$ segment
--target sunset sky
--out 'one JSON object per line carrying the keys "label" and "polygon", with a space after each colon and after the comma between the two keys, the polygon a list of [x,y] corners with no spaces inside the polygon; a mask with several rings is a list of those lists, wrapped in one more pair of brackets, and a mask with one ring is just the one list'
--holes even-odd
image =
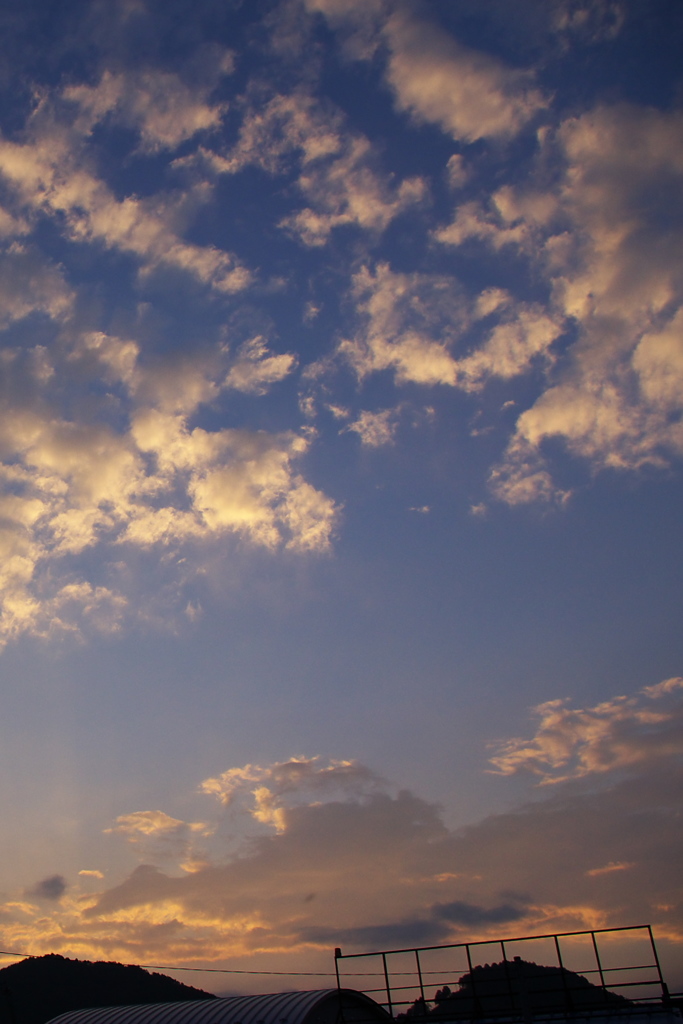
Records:
{"label": "sunset sky", "polygon": [[[0,944],[5,951],[236,970],[330,971],[334,946],[350,951],[651,922],[672,986],[683,989],[683,628],[683,5],[672,0],[29,0],[0,4],[0,477],[0,766]],[[215,992],[320,986],[321,978],[176,975]]]}

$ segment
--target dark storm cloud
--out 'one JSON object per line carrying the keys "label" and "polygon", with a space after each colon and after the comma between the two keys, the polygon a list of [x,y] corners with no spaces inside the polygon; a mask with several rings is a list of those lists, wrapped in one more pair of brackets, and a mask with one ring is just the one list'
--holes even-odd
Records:
{"label": "dark storm cloud", "polygon": [[62,875],[56,874],[47,877],[39,881],[31,888],[25,891],[27,896],[42,899],[55,900],[59,900],[66,890],[67,886],[65,878]]}
{"label": "dark storm cloud", "polygon": [[304,928],[295,937],[303,943],[349,945],[356,948],[373,949],[399,948],[445,941],[449,928],[437,922],[421,919],[414,919],[374,926],[340,929],[321,927]]}
{"label": "dark storm cloud", "polygon": [[298,941],[319,944],[346,944],[358,948],[396,948],[447,941],[452,932],[452,925],[480,926],[491,924],[501,924],[519,920],[525,916],[525,911],[510,904],[503,904],[489,908],[463,901],[454,901],[446,904],[435,904],[428,910],[428,916],[411,918],[380,925],[341,929],[326,927],[311,927],[302,929],[296,936]]}
{"label": "dark storm cloud", "polygon": [[455,901],[445,904],[437,904],[432,907],[432,912],[434,916],[459,925],[477,925],[493,923],[505,923],[517,920],[525,916],[525,912],[517,907],[507,903],[496,906],[489,909],[471,903],[460,901]]}

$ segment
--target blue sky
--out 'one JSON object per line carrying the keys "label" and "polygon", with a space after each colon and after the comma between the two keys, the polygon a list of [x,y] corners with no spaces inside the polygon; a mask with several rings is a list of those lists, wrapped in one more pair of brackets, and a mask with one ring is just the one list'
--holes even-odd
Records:
{"label": "blue sky", "polygon": [[651,922],[674,974],[683,934],[680,880],[681,678],[681,548],[683,344],[681,10],[665,0],[458,0],[303,0],[35,3],[0,10],[3,64],[0,130],[1,616],[3,822],[0,938],[4,949],[156,964],[293,971],[328,969],[331,948],[421,943]]}

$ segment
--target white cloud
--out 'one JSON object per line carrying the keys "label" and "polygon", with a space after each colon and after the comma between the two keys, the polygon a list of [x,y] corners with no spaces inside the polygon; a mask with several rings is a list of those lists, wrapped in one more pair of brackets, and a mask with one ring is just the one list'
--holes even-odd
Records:
{"label": "white cloud", "polygon": [[109,381],[120,381],[132,389],[138,381],[137,364],[140,352],[139,346],[135,341],[107,335],[100,331],[92,331],[85,333],[76,339],[70,357],[75,360],[92,355],[100,364],[98,370]]}
{"label": "white cloud", "polygon": [[492,469],[489,478],[489,485],[495,497],[511,505],[521,505],[539,501],[549,502],[553,501],[561,505],[566,503],[571,496],[571,492],[561,489],[555,484],[546,464],[534,446],[523,440],[514,439],[507,447],[504,461]]}
{"label": "white cloud", "polygon": [[298,236],[304,244],[314,247],[324,245],[335,228],[346,225],[355,225],[367,231],[380,232],[401,212],[422,200],[427,192],[425,184],[421,178],[407,178],[397,186],[377,169],[374,150],[367,138],[345,131],[343,116],[335,109],[326,109],[309,95],[298,92],[288,95],[277,95],[264,102],[256,95],[247,107],[236,145],[225,157],[205,152],[205,159],[219,173],[234,173],[249,165],[259,166],[272,174],[285,172],[295,156],[301,167],[297,184],[309,206],[284,218],[279,225]]}
{"label": "white cloud", "polygon": [[[138,548],[212,541],[229,535],[271,550],[322,551],[328,547],[337,512],[333,502],[304,479],[298,468],[308,443],[297,433],[194,428],[189,420],[204,403],[216,401],[224,390],[234,387],[259,393],[290,370],[291,356],[271,356],[260,341],[242,350],[226,377],[226,349],[179,360],[143,362],[137,342],[88,331],[53,349],[50,365],[35,373],[35,361],[11,358],[6,367],[15,383],[4,399],[0,424],[0,469],[6,492],[0,500],[2,567],[0,571],[0,641],[27,630],[43,636],[84,627],[107,631],[118,629],[129,608],[129,596],[109,581],[80,577],[64,560],[96,548],[130,543]],[[74,371],[103,390],[115,389],[117,429],[96,419],[98,409],[73,407],[74,419],[67,419],[49,404]],[[26,375],[32,380],[32,390],[26,390]]]}
{"label": "white cloud", "polygon": [[[226,109],[221,103],[213,105],[206,100],[215,82],[191,88],[176,74],[153,70],[128,71],[124,73],[114,73],[105,69],[98,84],[93,86],[82,84],[69,86],[63,90],[62,97],[78,106],[80,113],[76,124],[80,131],[87,132],[107,117],[139,130],[142,148],[152,152],[161,149],[174,149],[182,142],[199,132],[217,128]],[[225,54],[219,70],[227,72],[233,68],[230,54]]]}
{"label": "white cloud", "polygon": [[681,307],[666,325],[660,330],[654,330],[643,335],[633,352],[632,365],[637,375],[642,393],[646,401],[654,408],[675,411],[680,409],[683,398],[683,307]]}
{"label": "white cloud", "polygon": [[221,173],[235,173],[250,165],[258,166],[272,174],[280,173],[286,168],[288,158],[297,153],[304,167],[314,161],[338,155],[342,150],[343,119],[339,112],[322,108],[315,98],[303,92],[295,92],[288,95],[276,94],[265,101],[257,94],[247,103],[237,142],[232,150],[224,157],[204,150],[204,156]]}
{"label": "white cloud", "polygon": [[468,390],[480,387],[491,377],[509,379],[526,372],[538,357],[549,359],[549,348],[563,331],[563,324],[536,306],[525,306],[521,305],[513,311],[513,319],[499,321],[491,330],[484,344],[470,355],[458,361],[458,381],[460,386]]}
{"label": "white cloud", "polygon": [[[557,132],[567,164],[556,198],[557,224],[547,232],[541,259],[553,286],[553,302],[558,314],[575,323],[579,333],[563,372],[519,418],[505,461],[493,471],[492,486],[504,500],[524,500],[522,482],[526,469],[538,482],[544,441],[551,436],[562,439],[573,454],[588,459],[594,466],[633,470],[645,464],[664,466],[683,453],[683,431],[677,414],[683,400],[682,362],[683,342],[683,236],[680,219],[683,178],[683,119],[679,112],[668,113],[626,105],[600,108],[565,122]],[[531,208],[515,207],[513,193],[508,193],[509,211],[521,217],[518,223],[537,237],[543,221]],[[527,499],[552,495],[553,488],[528,483]],[[500,483],[512,475],[521,484],[507,491]]]}
{"label": "white cloud", "polygon": [[242,290],[250,284],[251,274],[228,252],[183,241],[174,229],[175,223],[180,226],[182,207],[189,200],[187,196],[142,199],[132,196],[118,200],[105,183],[89,170],[81,138],[77,132],[58,123],[47,105],[43,105],[36,113],[27,133],[27,141],[21,143],[0,139],[0,174],[29,214],[44,213],[63,222],[67,235],[75,241],[94,243],[132,254],[141,261],[143,270],[149,271],[161,266],[169,266],[186,271],[218,291],[230,293]]}
{"label": "white cloud", "polygon": [[356,796],[373,792],[382,784],[382,780],[371,770],[355,761],[332,760],[325,764],[318,756],[310,758],[298,757],[264,767],[250,764],[230,769],[218,776],[204,780],[199,787],[201,792],[217,797],[224,806],[228,806],[239,798],[247,807],[252,817],[261,823],[273,826],[278,831],[285,831],[289,826],[292,808],[299,806],[316,806],[322,796],[331,799],[336,795],[352,794]]}
{"label": "white cloud", "polygon": [[489,245],[495,250],[500,250],[506,246],[513,246],[519,249],[527,249],[531,236],[528,225],[517,218],[504,218],[494,204],[492,211],[485,211],[477,201],[470,201],[463,204],[457,208],[454,220],[447,226],[434,231],[435,240],[445,245],[460,246],[473,238]]}
{"label": "white cloud", "polygon": [[194,832],[200,832],[205,831],[207,827],[205,823],[187,823],[179,819],[173,818],[164,812],[157,810],[155,811],[141,811],[119,816],[116,820],[116,825],[104,832],[125,834],[132,842],[138,841],[141,837],[165,835],[187,829]]}
{"label": "white cloud", "polygon": [[[531,740],[513,739],[506,742],[491,761],[502,774],[512,774],[521,770],[528,770],[539,776],[542,782],[548,783],[652,763],[683,753],[683,709],[680,698],[683,687],[683,679],[676,677],[655,686],[643,689],[640,694],[632,697],[621,696],[589,708],[572,710],[564,699],[548,701],[533,709],[541,720],[536,734]],[[663,708],[652,701],[666,701]]]}
{"label": "white cloud", "polygon": [[346,144],[344,153],[336,159],[315,165],[301,174],[297,183],[312,206],[284,219],[280,224],[299,236],[305,245],[318,246],[326,243],[332,230],[343,225],[356,225],[365,230],[380,232],[402,211],[422,200],[426,193],[425,182],[419,178],[405,179],[397,189],[381,178],[371,165],[372,150],[369,142],[362,138],[354,138]]}
{"label": "white cloud", "polygon": [[177,536],[209,536],[227,531],[238,533],[257,544],[273,549],[285,539],[288,546],[304,549],[327,548],[335,511],[333,503],[293,472],[293,463],[306,451],[306,441],[292,433],[276,435],[232,429],[209,432],[199,428],[189,429],[184,415],[167,413],[154,409],[144,409],[135,414],[132,425],[132,437],[140,450],[152,456],[156,464],[155,487],[172,495],[181,480],[190,506],[185,511],[172,504],[156,509],[150,505],[135,511],[124,537],[139,544],[150,544]]}
{"label": "white cloud", "polygon": [[380,38],[388,50],[385,76],[395,95],[397,108],[408,112],[418,121],[437,124],[453,138],[467,142],[485,138],[507,138],[515,135],[547,102],[539,90],[533,87],[533,77],[530,73],[510,68],[493,56],[464,46],[442,28],[417,14],[415,8],[407,3],[360,3],[353,0],[305,0],[307,9],[325,14],[333,27],[354,25],[357,31],[374,34],[374,46],[368,38],[357,40],[351,51],[359,58],[370,59],[375,56]]}
{"label": "white cloud", "polygon": [[455,384],[458,368],[448,349],[448,342],[453,340],[467,320],[466,304],[457,283],[446,277],[393,273],[387,264],[379,264],[374,271],[364,266],[354,277],[352,294],[364,325],[354,338],[341,341],[339,352],[352,366],[361,379],[372,372],[391,369],[400,383],[409,381],[422,384]]}
{"label": "white cloud", "polygon": [[0,252],[0,327],[34,313],[41,313],[57,320],[62,320],[72,307],[74,295],[72,289],[67,285],[61,268],[48,262],[30,245],[14,241],[5,251]]}
{"label": "white cloud", "polygon": [[363,445],[370,447],[380,447],[393,442],[397,424],[395,410],[389,409],[376,412],[363,410],[355,421],[343,429],[352,431],[358,434]]}
{"label": "white cloud", "polygon": [[49,625],[51,633],[60,628],[70,632],[74,629],[73,622],[77,614],[83,617],[88,624],[103,633],[112,633],[119,629],[128,603],[125,597],[103,586],[94,586],[86,581],[64,585],[60,588],[51,602],[47,603],[46,610],[50,617]]}
{"label": "white cloud", "polygon": [[[446,276],[394,273],[387,264],[379,264],[374,271],[365,266],[354,277],[352,292],[362,326],[353,338],[342,340],[338,353],[351,364],[360,378],[382,370],[392,370],[398,383],[438,384],[454,386],[467,391],[479,390],[492,377],[508,379],[529,371],[536,361],[552,362],[550,347],[563,331],[562,319],[535,305],[514,302],[509,294],[499,289],[484,290],[474,302],[467,299],[457,281]],[[479,346],[459,359],[456,348],[470,337],[470,331],[481,322],[484,330]]]}
{"label": "white cloud", "polygon": [[215,832],[215,826],[205,822],[188,822],[174,818],[160,810],[139,811],[117,817],[114,827],[104,830],[105,834],[120,834],[135,848],[142,862],[169,863],[180,868],[187,873],[192,873],[206,864],[206,857],[201,844]]}
{"label": "white cloud", "polygon": [[507,67],[495,58],[463,46],[441,29],[412,15],[406,7],[397,6],[382,28],[390,53],[386,76],[395,93],[398,107],[411,113],[419,120],[438,124],[454,138],[469,142],[488,137],[501,138],[514,136],[546,103],[540,92],[531,86],[531,75]]}
{"label": "white cloud", "polygon": [[226,378],[225,385],[243,392],[261,395],[266,393],[271,385],[283,379],[291,373],[296,364],[296,357],[290,353],[272,354],[262,336],[256,336],[243,344],[238,351],[237,357]]}
{"label": "white cloud", "polygon": [[453,154],[448,160],[446,168],[446,175],[449,186],[454,190],[462,187],[469,180],[470,173],[461,154]]}

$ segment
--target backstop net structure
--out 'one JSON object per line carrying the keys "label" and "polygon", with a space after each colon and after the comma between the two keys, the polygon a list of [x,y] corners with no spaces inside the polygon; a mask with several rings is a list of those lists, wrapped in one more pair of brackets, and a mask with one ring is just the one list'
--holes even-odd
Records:
{"label": "backstop net structure", "polygon": [[338,987],[364,991],[404,1024],[444,1024],[449,1021],[490,1020],[528,1022],[533,1019],[615,1015],[672,1008],[650,925],[619,928],[590,930],[348,954],[335,949],[335,964]]}

